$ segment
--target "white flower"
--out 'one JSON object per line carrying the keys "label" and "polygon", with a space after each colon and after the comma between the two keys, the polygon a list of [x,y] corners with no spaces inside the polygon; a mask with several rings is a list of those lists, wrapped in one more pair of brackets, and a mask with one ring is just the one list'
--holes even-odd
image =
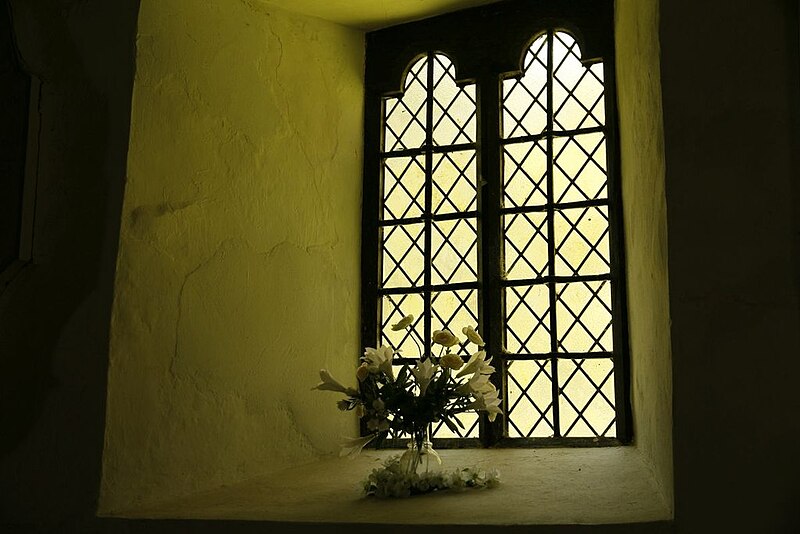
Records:
{"label": "white flower", "polygon": [[420,396],[424,395],[429,384],[433,376],[438,369],[438,365],[432,365],[430,358],[429,358],[419,362],[417,366],[411,371],[415,378],[420,389]]}
{"label": "white flower", "polygon": [[471,356],[469,361],[456,376],[458,378],[472,373],[485,374],[490,374],[496,370],[489,364],[492,358],[486,359],[486,355],[485,351],[481,350]]}
{"label": "white flower", "polygon": [[392,349],[388,347],[383,346],[377,349],[369,347],[365,348],[364,358],[370,373],[384,372],[393,382],[394,378],[392,365],[393,353]]}
{"label": "white flower", "polygon": [[369,370],[367,365],[366,363],[362,363],[358,368],[356,372],[357,381],[362,382],[366,379],[369,374]]}
{"label": "white flower", "polygon": [[488,375],[484,375],[479,373],[475,373],[468,382],[460,386],[457,391],[462,394],[465,395],[471,394],[475,396],[483,395],[496,390],[495,386],[489,381]]}
{"label": "white flower", "polygon": [[466,336],[468,340],[477,345],[481,347],[485,344],[482,338],[478,332],[471,326],[467,326],[462,329],[462,333]]}
{"label": "white flower", "polygon": [[343,393],[349,396],[357,396],[358,392],[352,388],[345,387],[335,379],[331,375],[326,369],[321,369],[319,374],[322,381],[316,386],[311,389],[333,391]]}
{"label": "white flower", "polygon": [[437,330],[433,332],[432,337],[433,342],[441,345],[445,347],[451,347],[462,342],[453,334],[449,330],[445,329],[443,330]]}
{"label": "white flower", "polygon": [[451,353],[447,353],[441,357],[440,362],[441,366],[448,369],[457,370],[461,368],[464,364],[463,360],[457,354]]}
{"label": "white flower", "polygon": [[370,435],[357,438],[345,438],[345,441],[342,443],[339,455],[341,457],[347,456],[351,458],[354,458],[359,455],[364,447],[375,438],[377,434]]}
{"label": "white flower", "polygon": [[409,326],[413,323],[414,317],[411,313],[402,318],[398,323],[391,325],[391,331],[398,331],[403,330]]}
{"label": "white flower", "polygon": [[482,410],[488,412],[489,421],[494,421],[498,414],[502,414],[502,410],[499,406],[501,402],[498,396],[498,392],[495,390],[482,394],[476,395],[475,401],[469,405],[469,408],[475,410]]}

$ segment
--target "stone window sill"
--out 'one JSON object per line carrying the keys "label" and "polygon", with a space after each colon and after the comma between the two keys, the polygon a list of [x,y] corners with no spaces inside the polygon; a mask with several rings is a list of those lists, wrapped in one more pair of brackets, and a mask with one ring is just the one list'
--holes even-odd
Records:
{"label": "stone window sill", "polygon": [[664,499],[659,485],[635,446],[574,449],[515,449],[441,450],[445,468],[464,466],[494,467],[500,470],[501,486],[490,490],[470,490],[460,493],[447,492],[408,499],[382,500],[360,497],[360,481],[387,456],[397,451],[368,451],[355,460],[328,458],[261,477],[242,483],[166,502],[130,510],[113,515],[130,518],[216,519],[288,522],[357,524],[502,525],[612,524],[664,522],[672,519],[671,504]]}

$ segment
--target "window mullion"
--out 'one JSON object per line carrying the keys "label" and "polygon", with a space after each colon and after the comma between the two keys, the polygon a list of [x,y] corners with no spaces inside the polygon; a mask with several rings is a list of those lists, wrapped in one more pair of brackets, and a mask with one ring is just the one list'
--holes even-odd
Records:
{"label": "window mullion", "polygon": [[[491,378],[503,398],[503,406],[507,406],[506,383],[506,363],[503,357],[503,289],[501,285],[503,258],[501,219],[502,178],[500,152],[500,82],[497,73],[485,72],[478,80],[477,86],[478,102],[478,127],[479,135],[478,166],[479,229],[479,278],[482,288],[480,295],[479,317],[486,345],[487,356],[493,356],[492,364],[497,369]],[[481,414],[481,439],[485,446],[494,445],[505,436],[506,417],[499,417],[491,424],[485,414]]]}
{"label": "window mullion", "polygon": [[424,304],[424,309],[429,311],[425,316],[424,334],[425,338],[424,348],[425,356],[430,357],[430,341],[432,337],[432,292],[430,288],[432,284],[432,217],[433,209],[432,205],[433,171],[433,116],[434,96],[433,63],[433,52],[428,52],[426,75],[427,98],[426,105],[426,135],[424,157],[425,155],[425,204],[423,216],[424,220],[424,281],[425,289],[423,294]]}
{"label": "window mullion", "polygon": [[[554,128],[553,92],[554,83],[553,48],[554,33],[552,29],[547,32],[547,133],[547,138],[547,201],[548,205],[547,214],[548,238],[548,269],[551,279],[548,283],[550,309],[549,313],[551,353],[556,354],[558,349],[556,306],[557,299],[555,277],[555,234],[553,165],[554,161],[553,137],[552,133]],[[557,438],[561,437],[559,403],[558,358],[554,355],[551,359],[552,393],[552,400],[554,435]]]}

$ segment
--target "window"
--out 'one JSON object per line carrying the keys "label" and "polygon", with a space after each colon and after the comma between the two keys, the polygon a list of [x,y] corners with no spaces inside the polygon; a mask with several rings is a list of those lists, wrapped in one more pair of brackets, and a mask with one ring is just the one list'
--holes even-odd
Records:
{"label": "window", "polygon": [[[463,429],[455,433],[441,424],[432,431],[438,447],[481,445],[610,445],[631,441],[627,375],[627,349],[613,65],[613,2],[527,2],[501,3],[369,33],[366,78],[362,337],[365,345],[388,344],[414,360],[436,329],[448,328],[459,334],[462,325],[479,325],[497,372],[493,379],[504,397],[505,416],[492,423],[473,414],[462,416]],[[390,332],[387,327],[409,313],[417,317],[411,331]],[[474,347],[459,348],[465,357]]]}

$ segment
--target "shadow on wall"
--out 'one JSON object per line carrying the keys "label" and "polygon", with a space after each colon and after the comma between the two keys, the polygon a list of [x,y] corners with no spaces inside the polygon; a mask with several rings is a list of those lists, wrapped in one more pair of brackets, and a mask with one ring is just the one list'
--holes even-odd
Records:
{"label": "shadow on wall", "polygon": [[125,177],[135,50],[135,35],[139,1],[67,0],[10,0],[0,3],[0,9],[10,11],[24,67],[43,81],[40,105],[39,162],[33,259],[0,295],[0,495],[0,523],[23,524],[89,520],[94,514],[99,485],[104,425],[109,326],[120,215]]}

